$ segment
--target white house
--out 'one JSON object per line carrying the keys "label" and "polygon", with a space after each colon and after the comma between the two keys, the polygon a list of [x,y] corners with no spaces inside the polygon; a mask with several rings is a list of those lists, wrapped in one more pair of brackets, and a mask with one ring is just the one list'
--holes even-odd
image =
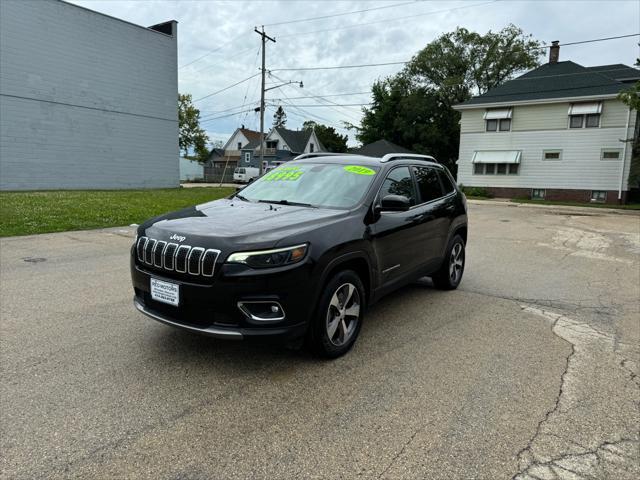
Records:
{"label": "white house", "polygon": [[584,201],[613,203],[624,202],[629,187],[627,182],[637,113],[616,98],[619,93],[640,79],[640,70],[621,64],[585,67],[570,61],[558,62],[559,46],[554,42],[548,63],[517,78],[454,107],[461,112],[461,131],[457,181],[466,186],[483,187],[497,197],[526,197],[540,199]]}

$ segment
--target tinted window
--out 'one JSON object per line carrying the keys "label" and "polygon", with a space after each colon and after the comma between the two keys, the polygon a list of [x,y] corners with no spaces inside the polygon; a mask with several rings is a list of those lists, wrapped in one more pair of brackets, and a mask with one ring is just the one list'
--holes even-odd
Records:
{"label": "tinted window", "polygon": [[455,188],[449,176],[443,171],[439,171],[438,174],[442,183],[445,193],[446,194],[448,194],[452,192]]}
{"label": "tinted window", "polygon": [[415,172],[421,199],[421,202],[427,202],[442,197],[443,195],[437,173],[434,169],[426,167],[415,167]]}
{"label": "tinted window", "polygon": [[409,198],[411,206],[416,204],[416,195],[413,180],[408,167],[400,167],[391,171],[385,180],[380,191],[380,199],[387,195],[401,195]]}

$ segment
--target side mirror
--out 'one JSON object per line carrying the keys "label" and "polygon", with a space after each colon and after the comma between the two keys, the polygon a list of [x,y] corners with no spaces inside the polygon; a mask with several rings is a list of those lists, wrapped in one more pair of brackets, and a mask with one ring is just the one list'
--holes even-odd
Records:
{"label": "side mirror", "polygon": [[396,211],[396,212],[409,210],[410,206],[410,201],[407,197],[400,195],[388,195],[383,197],[380,204],[379,211]]}

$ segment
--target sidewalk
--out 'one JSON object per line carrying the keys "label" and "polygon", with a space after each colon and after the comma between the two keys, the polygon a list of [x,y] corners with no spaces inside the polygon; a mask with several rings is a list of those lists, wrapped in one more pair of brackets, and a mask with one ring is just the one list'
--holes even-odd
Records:
{"label": "sidewalk", "polygon": [[193,183],[181,183],[181,186],[185,188],[211,187],[221,187],[219,186],[232,188],[235,187],[241,186],[244,184],[226,183],[222,183],[222,185],[219,184],[221,183],[209,183],[195,182]]}
{"label": "sidewalk", "polygon": [[487,205],[485,204],[525,208],[548,209],[558,213],[584,215],[591,215],[614,214],[640,216],[640,210],[631,210],[601,207],[555,205],[543,204],[521,203],[507,199],[467,199],[468,203],[478,205]]}

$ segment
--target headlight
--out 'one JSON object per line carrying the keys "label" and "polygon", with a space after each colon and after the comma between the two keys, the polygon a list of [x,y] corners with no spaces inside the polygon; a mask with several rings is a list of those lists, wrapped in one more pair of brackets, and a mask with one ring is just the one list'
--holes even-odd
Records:
{"label": "headlight", "polygon": [[302,245],[261,251],[245,252],[239,252],[231,254],[227,259],[227,263],[241,263],[256,268],[261,268],[276,267],[294,264],[303,260],[307,252],[308,244],[302,244]]}

